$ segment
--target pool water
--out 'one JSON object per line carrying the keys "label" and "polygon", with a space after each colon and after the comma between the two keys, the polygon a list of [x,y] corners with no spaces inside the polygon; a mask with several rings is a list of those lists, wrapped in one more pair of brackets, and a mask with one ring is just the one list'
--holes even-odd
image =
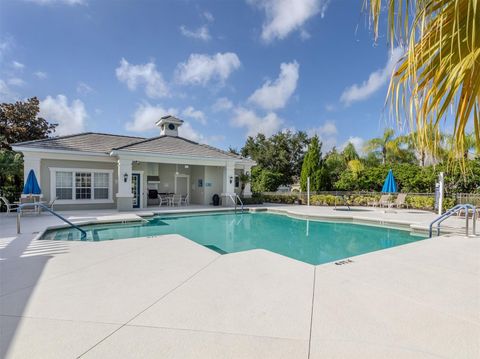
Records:
{"label": "pool water", "polygon": [[[87,233],[87,240],[99,241],[170,234],[179,234],[222,254],[261,248],[311,264],[321,264],[361,254],[392,247],[424,239],[424,236],[412,235],[409,231],[389,228],[355,224],[297,219],[283,215],[268,213],[247,213],[242,214],[226,213],[183,215],[166,215],[153,217],[148,223],[104,224],[81,226]],[[80,231],[71,228],[47,231],[42,238],[58,240],[80,240]]]}

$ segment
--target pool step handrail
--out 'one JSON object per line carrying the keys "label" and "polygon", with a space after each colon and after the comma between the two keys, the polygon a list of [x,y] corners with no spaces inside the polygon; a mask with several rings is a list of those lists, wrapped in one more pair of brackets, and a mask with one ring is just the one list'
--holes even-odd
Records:
{"label": "pool step handrail", "polygon": [[33,207],[37,208],[39,207],[49,212],[58,218],[65,222],[72,227],[80,231],[81,233],[81,240],[85,240],[87,236],[87,232],[82,229],[54,211],[42,203],[35,202],[33,203],[28,203],[20,204],[17,209],[17,234],[20,234],[20,225],[21,209],[27,207]]}
{"label": "pool step handrail", "polygon": [[239,201],[241,205],[241,210],[243,214],[244,209],[244,205],[242,200],[241,199],[238,195],[239,194],[233,193],[224,193],[226,194],[221,194],[227,196],[233,201],[233,202],[235,206],[235,214],[237,211],[237,205],[238,205],[237,201]]}
{"label": "pool step handrail", "polygon": [[429,238],[431,238],[433,233],[433,225],[436,224],[437,226],[437,236],[440,236],[440,226],[443,221],[455,214],[463,210],[465,211],[466,224],[465,231],[465,235],[468,236],[469,234],[469,215],[470,209],[472,212],[472,235],[475,236],[476,234],[476,207],[471,204],[457,204],[435,219],[430,223],[429,228]]}
{"label": "pool step handrail", "polygon": [[236,199],[238,199],[238,201],[239,201],[241,205],[241,208],[242,214],[244,210],[244,206],[243,202],[238,194],[236,194]]}

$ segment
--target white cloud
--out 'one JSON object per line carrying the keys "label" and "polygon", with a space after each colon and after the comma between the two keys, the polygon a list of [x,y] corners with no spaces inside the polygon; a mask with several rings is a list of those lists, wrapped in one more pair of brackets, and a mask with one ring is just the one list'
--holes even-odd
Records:
{"label": "white cloud", "polygon": [[239,68],[241,64],[238,56],[234,53],[227,52],[229,53],[218,53],[211,56],[204,54],[191,54],[186,62],[178,63],[176,70],[176,78],[179,83],[186,84],[200,85],[205,86],[209,81],[216,80],[222,84],[230,75],[233,71]]}
{"label": "white cloud", "polygon": [[191,118],[199,122],[203,125],[206,125],[207,123],[205,116],[205,115],[202,111],[198,110],[195,110],[194,107],[190,106],[183,110],[182,115],[188,118]]}
{"label": "white cloud", "polygon": [[158,128],[155,124],[161,117],[169,114],[172,115],[176,115],[178,112],[178,110],[173,108],[167,109],[158,105],[154,106],[147,103],[143,103],[138,106],[135,112],[133,117],[133,121],[127,122],[125,126],[126,130],[133,132],[143,132],[153,130]]}
{"label": "white cloud", "polygon": [[233,108],[233,103],[229,99],[225,97],[220,97],[222,98],[218,98],[214,104],[213,104],[212,109],[215,113],[216,112],[226,111],[232,108]]}
{"label": "white cloud", "polygon": [[[132,121],[126,123],[125,128],[131,132],[146,132],[155,130],[160,131],[158,127],[154,124],[162,117],[168,114],[178,116],[179,112],[177,108],[170,108],[168,109],[158,105],[151,105],[147,103],[143,103],[138,106],[134,114]],[[224,138],[223,136],[211,136],[207,137],[196,131],[188,121],[185,121],[179,128],[179,136],[189,139],[196,142],[208,143],[213,141],[218,141]],[[182,112],[189,111],[190,107],[188,107]],[[195,115],[196,111],[191,107],[191,110]]]}
{"label": "white cloud", "polygon": [[280,66],[280,73],[278,78],[274,82],[269,81],[265,82],[262,87],[258,89],[249,97],[248,101],[253,103],[262,108],[268,110],[274,110],[285,107],[286,103],[294,92],[296,88],[299,75],[299,64],[295,61],[291,63],[282,63]]}
{"label": "white cloud", "polygon": [[25,85],[25,81],[23,79],[19,78],[9,78],[7,81],[9,85],[16,86],[21,86]]}
{"label": "white cloud", "polygon": [[307,135],[312,136],[317,135],[322,143],[322,149],[327,151],[334,147],[337,143],[337,137],[338,131],[335,122],[331,120],[327,120],[324,124],[319,126],[320,127],[312,128],[307,130]]}
{"label": "white cloud", "polygon": [[240,107],[235,109],[235,114],[230,123],[235,127],[243,127],[247,129],[246,136],[254,136],[259,133],[269,136],[279,131],[284,121],[275,114],[276,113],[270,112],[263,117],[258,116],[254,111]]}
{"label": "white cloud", "polygon": [[44,100],[40,102],[40,116],[53,123],[58,123],[58,127],[56,129],[56,134],[61,135],[67,135],[84,131],[85,127],[85,123],[88,116],[84,104],[81,100],[77,99],[73,100],[69,105],[68,98],[64,95],[58,95],[55,97],[47,96]]}
{"label": "white cloud", "polygon": [[361,85],[355,84],[345,89],[341,96],[340,101],[347,106],[354,102],[365,100],[377,91],[383,86],[384,86],[389,79],[398,61],[401,57],[403,53],[403,49],[400,47],[396,47],[391,53],[385,67],[370,74],[368,80],[364,81]]}
{"label": "white cloud", "polygon": [[120,60],[120,66],[115,70],[117,78],[120,81],[126,83],[128,88],[133,91],[138,87],[144,85],[146,95],[151,98],[160,98],[168,95],[169,91],[166,83],[163,78],[162,74],[156,70],[156,66],[153,62],[137,65],[133,65],[123,58]]}
{"label": "white cloud", "polygon": [[87,3],[86,0],[27,0],[27,1],[38,4],[39,5],[53,5],[58,4],[69,5],[73,6],[74,5],[84,5]]}
{"label": "white cloud", "polygon": [[363,138],[356,136],[350,136],[347,141],[345,141],[341,148],[342,148],[342,150],[350,143],[352,143],[354,146],[358,154],[363,155],[364,151],[363,150],[365,141]]}
{"label": "white cloud", "polygon": [[94,92],[94,89],[87,84],[83,82],[79,82],[77,85],[76,90],[78,94],[82,95],[86,95],[90,93]]}
{"label": "white cloud", "polygon": [[0,79],[0,102],[12,102],[17,100],[18,98],[18,94],[13,91],[4,80]]}
{"label": "white cloud", "polygon": [[208,27],[204,25],[195,30],[189,30],[186,26],[182,25],[180,28],[181,33],[186,37],[207,41],[211,39],[211,38]]}
{"label": "white cloud", "polygon": [[202,14],[203,18],[207,21],[209,22],[213,22],[215,20],[213,15],[212,13],[208,11],[204,11]]}
{"label": "white cloud", "polygon": [[276,39],[283,39],[294,30],[303,30],[303,25],[311,18],[319,13],[323,17],[328,7],[330,0],[297,0],[293,1],[289,0],[249,0],[249,2],[257,6],[265,11],[266,18],[263,24],[262,32],[261,36],[264,41],[270,42]]}
{"label": "white cloud", "polygon": [[35,72],[34,74],[38,79],[43,80],[47,78],[48,77],[47,73],[40,71]]}
{"label": "white cloud", "polygon": [[12,61],[12,67],[18,70],[24,69],[25,65],[17,61]]}

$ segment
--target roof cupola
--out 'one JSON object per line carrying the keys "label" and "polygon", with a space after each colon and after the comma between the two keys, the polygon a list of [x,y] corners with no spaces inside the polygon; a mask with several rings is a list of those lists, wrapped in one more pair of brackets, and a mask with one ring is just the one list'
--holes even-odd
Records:
{"label": "roof cupola", "polygon": [[175,117],[170,115],[166,115],[166,116],[161,117],[161,119],[156,122],[156,126],[160,127],[160,133],[163,137],[165,135],[178,137],[178,127],[179,127],[183,124],[183,120],[181,120]]}

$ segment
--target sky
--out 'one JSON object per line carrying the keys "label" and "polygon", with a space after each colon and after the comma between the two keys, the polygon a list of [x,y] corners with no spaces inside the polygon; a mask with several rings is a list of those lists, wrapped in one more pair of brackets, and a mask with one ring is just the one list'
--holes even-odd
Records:
{"label": "sky", "polygon": [[326,150],[335,146],[342,148],[349,140],[361,150],[363,140],[380,135],[385,127],[392,127],[385,101],[390,74],[402,52],[399,48],[391,49],[383,33],[376,43],[366,13],[362,11],[363,0],[227,0],[223,1],[81,0],[1,0],[0,5],[0,102],[10,102],[36,96],[40,99],[41,115],[50,122],[58,123],[57,134],[62,135],[89,131],[151,137],[160,134],[154,123],[163,115],[171,114],[186,121],[179,130],[180,136],[222,148],[241,148],[247,138],[260,132],[268,135],[285,130],[302,130],[319,136]]}

